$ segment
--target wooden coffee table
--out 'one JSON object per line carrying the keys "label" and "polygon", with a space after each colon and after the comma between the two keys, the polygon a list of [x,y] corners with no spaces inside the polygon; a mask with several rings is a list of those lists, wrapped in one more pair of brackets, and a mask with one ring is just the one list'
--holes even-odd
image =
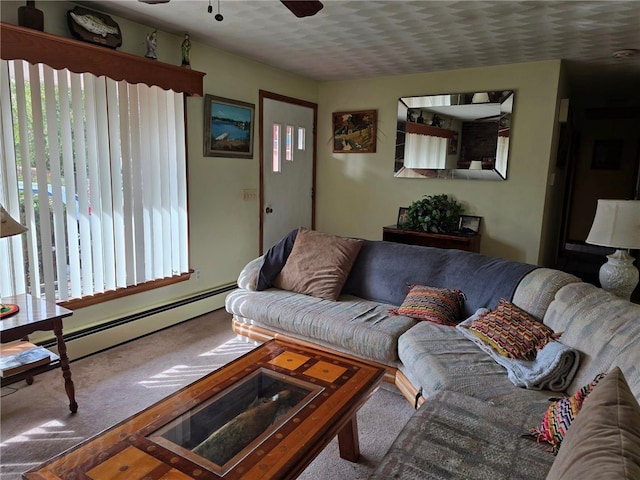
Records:
{"label": "wooden coffee table", "polygon": [[358,461],[359,449],[356,413],[380,385],[385,370],[369,364],[278,340],[272,340],[111,428],[25,473],[23,477],[30,480],[79,479],[172,479],[295,479],[337,434],[341,456],[352,462]]}

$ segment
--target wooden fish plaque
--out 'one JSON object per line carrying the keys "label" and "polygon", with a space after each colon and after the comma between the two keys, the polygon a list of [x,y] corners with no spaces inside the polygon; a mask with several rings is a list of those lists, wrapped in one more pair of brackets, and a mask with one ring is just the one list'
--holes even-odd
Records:
{"label": "wooden fish plaque", "polygon": [[112,48],[116,48],[122,45],[122,35],[119,25],[108,15],[77,6],[67,12],[67,19],[69,28],[72,35],[80,40],[106,46]]}

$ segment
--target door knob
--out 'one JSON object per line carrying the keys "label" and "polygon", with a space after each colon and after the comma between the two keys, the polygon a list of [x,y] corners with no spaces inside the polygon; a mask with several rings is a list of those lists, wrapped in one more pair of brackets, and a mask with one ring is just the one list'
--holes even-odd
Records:
{"label": "door knob", "polygon": [[272,213],[273,211],[274,210],[270,207],[266,207],[265,212],[268,214]]}

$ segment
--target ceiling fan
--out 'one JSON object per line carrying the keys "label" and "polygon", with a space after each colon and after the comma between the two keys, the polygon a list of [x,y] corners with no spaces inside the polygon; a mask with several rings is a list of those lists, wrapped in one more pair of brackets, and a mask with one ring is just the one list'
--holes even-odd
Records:
{"label": "ceiling fan", "polygon": [[[296,17],[301,18],[315,15],[317,13],[323,8],[322,2],[317,0],[281,0],[281,3],[293,13]],[[160,4],[167,3],[171,0],[139,0],[140,2],[153,5],[154,4]]]}

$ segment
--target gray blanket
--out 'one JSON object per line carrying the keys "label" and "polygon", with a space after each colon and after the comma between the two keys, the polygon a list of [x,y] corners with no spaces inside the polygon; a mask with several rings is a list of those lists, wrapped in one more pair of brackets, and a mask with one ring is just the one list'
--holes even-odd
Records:
{"label": "gray blanket", "polygon": [[486,353],[507,370],[510,381],[516,386],[536,390],[549,390],[563,393],[569,386],[579,366],[579,355],[578,351],[557,341],[551,341],[538,351],[535,360],[530,361],[507,358],[497,353],[494,349],[467,329],[475,319],[472,317],[456,326],[459,332],[477,345]]}

